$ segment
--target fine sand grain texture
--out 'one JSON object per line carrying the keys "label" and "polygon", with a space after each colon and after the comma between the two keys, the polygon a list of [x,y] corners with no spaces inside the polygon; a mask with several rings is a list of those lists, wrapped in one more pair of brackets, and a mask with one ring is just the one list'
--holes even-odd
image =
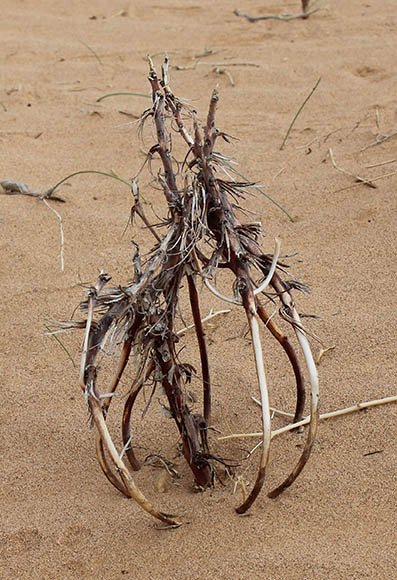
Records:
{"label": "fine sand grain texture", "polygon": [[[115,96],[96,102],[104,94],[127,91],[148,94],[146,54],[160,66],[164,50],[170,54],[173,91],[193,104],[204,121],[212,89],[219,82],[218,127],[240,139],[222,150],[239,162],[240,172],[261,184],[264,190],[293,216],[294,222],[260,194],[246,203],[264,225],[263,249],[272,254],[276,235],[293,273],[311,287],[311,296],[297,295],[298,309],[308,326],[330,349],[320,362],[321,412],[395,394],[395,356],[397,116],[395,95],[397,19],[395,0],[319,1],[320,10],[305,20],[249,22],[234,15],[233,10],[256,15],[300,12],[300,1],[220,1],[52,2],[48,0],[2,0],[0,28],[0,178],[25,183],[33,193],[42,193],[72,172],[82,170],[113,171],[127,181],[136,174],[152,141],[149,131],[140,142],[135,120],[151,102],[143,96]],[[130,281],[134,230],[127,224],[133,196],[126,185],[96,173],[74,176],[56,191],[67,203],[49,202],[62,218],[65,267],[60,271],[60,220],[39,198],[0,194],[0,235],[1,311],[0,354],[2,402],[0,409],[0,579],[43,579],[122,578],[335,580],[392,578],[396,571],[397,406],[392,404],[322,422],[312,456],[297,482],[275,501],[265,495],[283,480],[301,452],[305,434],[287,433],[274,440],[264,490],[246,517],[238,517],[233,509],[242,502],[241,486],[229,480],[204,493],[194,493],[191,474],[179,452],[176,425],[161,413],[156,399],[142,421],[143,399],[134,415],[133,431],[140,459],[153,452],[173,460],[180,479],[165,479],[158,467],[147,465],[135,476],[140,487],[159,510],[178,515],[185,525],[174,530],[159,530],[156,522],[107,483],[95,459],[95,439],[78,382],[78,370],[53,337],[43,336],[52,321],[69,319],[84,294],[80,284],[94,284],[101,268],[111,275],[115,286]],[[218,455],[241,463],[234,473],[251,488],[256,476],[257,452],[248,462],[242,459],[259,439],[217,441],[217,436],[260,430],[260,411],[250,396],[258,396],[248,330],[242,311],[233,310],[213,321],[207,332],[213,381],[213,407],[211,445]],[[261,333],[272,406],[293,411],[294,387],[285,355],[269,333]],[[111,408],[108,424],[119,446],[120,417],[132,369]],[[78,368],[83,334],[60,336]],[[161,193],[151,188],[149,173],[142,173],[139,186],[148,203],[156,207]],[[224,303],[201,289],[202,313],[225,308]],[[193,334],[187,334],[184,358],[195,366],[199,365]],[[321,81],[294,124],[282,152],[280,147],[293,117],[321,76]],[[149,244],[149,234],[139,230],[140,239]],[[200,394],[200,381],[193,381],[192,390]],[[322,346],[311,341],[316,357]],[[275,417],[273,429],[286,423]],[[357,176],[377,186],[355,181]]]}

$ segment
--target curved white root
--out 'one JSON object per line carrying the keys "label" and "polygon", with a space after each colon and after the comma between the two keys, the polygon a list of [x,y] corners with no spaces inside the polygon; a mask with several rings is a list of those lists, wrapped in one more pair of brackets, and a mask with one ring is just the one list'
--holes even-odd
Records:
{"label": "curved white root", "polygon": [[177,527],[182,524],[176,520],[171,516],[157,511],[150,503],[136,485],[128,470],[117,451],[115,446],[110,436],[102,411],[101,407],[92,390],[88,394],[88,402],[91,413],[99,434],[103,442],[104,446],[117,470],[130,497],[134,499],[139,506],[151,515],[169,525]]}
{"label": "curved white root", "polygon": [[258,323],[256,316],[251,318],[250,323],[254,349],[254,353],[257,375],[261,398],[262,406],[263,441],[263,452],[260,465],[262,469],[265,468],[269,458],[271,435],[271,422],[268,391],[264,368],[263,355],[259,332]]}
{"label": "curved white root", "polygon": [[256,369],[261,398],[262,406],[263,444],[258,473],[256,482],[248,498],[236,509],[237,513],[245,513],[256,499],[262,487],[265,475],[265,471],[269,458],[271,438],[271,421],[268,392],[264,368],[262,348],[260,339],[259,330],[256,314],[249,313],[248,317],[252,336]]}
{"label": "curved white root", "polygon": [[[260,285],[260,286],[254,289],[254,295],[256,296],[264,291],[272,280],[274,273],[276,269],[278,260],[280,253],[281,243],[279,239],[275,237],[275,247],[271,266],[267,275],[264,281]],[[227,297],[221,293],[214,287],[211,284],[207,278],[204,278],[204,282],[209,291],[217,297],[229,303],[237,305],[241,305],[243,303],[241,301],[234,298]],[[200,273],[202,273],[200,266],[199,268]],[[195,263],[198,264],[198,259]]]}
{"label": "curved white root", "polygon": [[254,290],[254,294],[255,296],[264,291],[271,281],[277,266],[278,259],[280,254],[281,243],[279,239],[275,237],[275,248],[272,263],[268,274],[265,279],[259,287]]}
{"label": "curved white root", "polygon": [[209,291],[217,297],[229,303],[241,306],[242,302],[233,298],[230,298],[220,293],[217,289],[213,287],[207,278],[204,278],[204,282]]}

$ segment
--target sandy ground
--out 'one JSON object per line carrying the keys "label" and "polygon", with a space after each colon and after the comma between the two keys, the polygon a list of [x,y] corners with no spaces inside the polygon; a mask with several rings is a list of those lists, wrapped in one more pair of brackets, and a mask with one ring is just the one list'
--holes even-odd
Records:
{"label": "sandy ground", "polygon": [[[265,227],[264,247],[271,253],[274,235],[280,237],[294,274],[311,286],[311,297],[297,296],[300,312],[319,316],[306,321],[327,346],[336,345],[319,365],[322,412],[394,394],[396,267],[395,259],[397,158],[395,81],[397,17],[395,0],[318,2],[323,9],[307,20],[248,22],[233,15],[234,8],[257,15],[299,11],[299,1],[174,1],[139,2],[3,0],[0,29],[0,177],[23,181],[34,191],[43,191],[76,170],[114,170],[127,180],[134,175],[144,159],[139,141],[134,120],[149,103],[142,97],[115,97],[96,103],[101,94],[119,91],[148,92],[146,55],[168,51],[174,65],[189,67],[206,49],[214,51],[193,69],[172,71],[173,92],[189,100],[205,119],[209,96],[215,84],[220,83],[219,127],[241,140],[223,150],[239,161],[241,171],[256,181],[294,217],[294,223],[262,196],[247,201]],[[83,295],[79,282],[92,283],[101,267],[120,285],[130,280],[132,229],[126,229],[132,199],[128,186],[94,174],[76,176],[58,190],[67,203],[52,205],[63,218],[65,270],[61,273],[59,227],[56,216],[36,198],[0,195],[1,289],[1,480],[0,577],[42,579],[115,578],[314,579],[390,579],[397,568],[396,547],[396,405],[389,405],[322,423],[312,458],[296,484],[274,502],[263,493],[247,517],[237,517],[233,509],[242,499],[231,481],[203,494],[193,493],[192,476],[179,456],[174,459],[181,476],[162,495],[155,489],[159,471],[147,465],[136,479],[158,508],[179,515],[186,524],[177,530],[159,531],[153,520],[108,484],[98,466],[76,369],[53,338],[44,336],[45,323],[70,317]],[[225,434],[260,429],[260,415],[250,396],[258,394],[243,314],[236,309],[209,330],[214,381],[214,426]],[[143,422],[136,418],[136,442],[170,458],[176,457],[178,439],[175,427],[154,404]],[[264,350],[272,403],[289,410],[293,404],[293,382],[281,349],[264,333]],[[275,440],[264,491],[279,483],[297,459],[305,435],[289,434]],[[212,434],[214,448],[228,458],[238,458],[258,440],[220,444]],[[282,152],[279,146],[294,115],[321,75],[321,82],[298,119]],[[333,167],[327,154],[331,147],[338,167],[367,179],[383,176],[372,189]],[[235,471],[250,485],[255,478],[256,456]],[[120,396],[108,420],[117,442],[122,400]],[[150,175],[143,174],[139,183],[149,202],[155,204],[158,193],[150,187]],[[78,364],[81,335],[65,337],[65,345]],[[224,306],[202,291],[202,311]],[[192,337],[186,337],[189,362],[198,362]]]}

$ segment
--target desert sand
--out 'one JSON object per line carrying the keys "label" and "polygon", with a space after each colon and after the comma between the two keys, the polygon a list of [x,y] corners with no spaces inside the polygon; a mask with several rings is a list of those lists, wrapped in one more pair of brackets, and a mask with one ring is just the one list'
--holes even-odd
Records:
{"label": "desert sand", "polygon": [[[320,362],[321,413],[394,394],[396,263],[395,257],[397,160],[396,67],[397,9],[395,0],[319,1],[320,10],[306,20],[249,22],[232,14],[234,9],[256,15],[299,12],[299,1],[218,0],[137,2],[2,0],[0,64],[0,178],[24,182],[34,192],[43,192],[70,173],[81,170],[115,171],[127,181],[138,172],[151,141],[149,133],[141,143],[135,121],[150,102],[143,97],[119,96],[96,102],[103,94],[126,91],[148,94],[146,54],[160,67],[164,50],[170,54],[173,92],[189,101],[204,120],[212,88],[219,83],[218,127],[240,139],[222,150],[239,162],[239,170],[257,183],[294,218],[294,222],[261,194],[246,201],[264,225],[263,247],[270,253],[278,235],[292,273],[310,286],[311,296],[296,295],[299,312],[314,316],[304,321],[326,346],[335,346]],[[180,478],[167,481],[165,493],[158,493],[159,468],[147,465],[135,476],[143,491],[160,510],[177,514],[185,524],[177,529],[159,531],[157,523],[109,484],[96,462],[94,437],[74,365],[54,338],[44,334],[52,321],[69,319],[85,294],[81,284],[93,284],[101,268],[111,275],[116,286],[131,278],[132,238],[149,239],[145,233],[128,225],[132,197],[129,187],[96,173],[73,177],[56,191],[66,203],[49,202],[62,218],[64,234],[64,272],[60,266],[60,233],[58,217],[37,198],[0,194],[1,290],[1,473],[0,574],[1,579],[162,578],[309,580],[391,579],[396,571],[397,406],[392,404],[323,422],[310,461],[296,483],[275,501],[265,495],[285,477],[299,455],[305,434],[289,433],[274,439],[264,491],[247,516],[239,518],[233,510],[241,501],[241,487],[228,480],[203,493],[194,493],[192,475],[178,452],[178,431],[154,401],[143,421],[137,411],[133,428],[136,444],[145,447],[139,458],[154,452],[173,460]],[[213,380],[213,426],[223,434],[260,430],[260,412],[250,397],[259,395],[244,314],[235,307],[208,329]],[[282,351],[271,336],[263,333],[264,353],[272,405],[288,410],[293,408],[294,384]],[[259,439],[221,443],[215,430],[210,438],[217,453],[240,462],[234,473],[251,486],[256,476],[257,456],[241,460]],[[125,381],[109,415],[109,426],[118,444]],[[82,336],[79,332],[61,338],[78,368]],[[155,208],[159,193],[151,187],[151,174],[141,173],[140,190]],[[321,76],[321,81],[298,118],[282,151],[280,146],[293,117]],[[202,312],[226,307],[202,289]],[[193,335],[186,336],[186,357],[197,364]],[[373,181],[375,188],[356,181],[356,176]],[[315,357],[322,347],[312,340]],[[194,381],[192,389],[200,393],[200,381]],[[330,147],[338,169],[330,162]]]}

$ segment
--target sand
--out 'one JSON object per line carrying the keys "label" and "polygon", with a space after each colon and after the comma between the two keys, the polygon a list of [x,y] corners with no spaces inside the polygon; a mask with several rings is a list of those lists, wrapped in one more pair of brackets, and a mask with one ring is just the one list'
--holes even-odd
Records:
{"label": "sand", "polygon": [[[121,96],[95,102],[103,94],[120,91],[148,92],[146,55],[168,51],[173,64],[189,68],[206,49],[214,51],[193,68],[172,71],[172,89],[195,106],[204,120],[211,90],[220,83],[218,127],[240,139],[223,150],[240,162],[240,170],[258,183],[293,216],[294,222],[261,195],[246,202],[264,224],[264,247],[271,253],[277,235],[294,274],[311,287],[312,296],[297,295],[299,312],[318,316],[306,322],[327,346],[336,345],[319,364],[322,412],[394,394],[396,268],[395,259],[397,155],[395,83],[396,13],[394,0],[318,2],[322,10],[306,20],[248,22],[233,15],[233,8],[256,15],[299,11],[299,1],[187,1],[139,2],[3,0],[0,44],[0,178],[25,182],[33,191],[41,193],[74,170],[114,170],[127,180],[137,172],[144,158],[140,148],[150,146],[150,135],[143,145],[137,137],[135,119],[150,103],[143,97]],[[143,422],[138,412],[133,427],[137,444],[173,459],[181,476],[160,494],[155,486],[160,470],[145,465],[136,480],[157,507],[180,516],[185,524],[177,530],[158,531],[156,522],[112,488],[99,470],[77,370],[54,339],[44,335],[46,323],[69,318],[85,293],[79,283],[92,284],[101,268],[112,275],[115,284],[124,284],[131,278],[131,237],[146,235],[127,226],[132,200],[130,189],[114,180],[93,174],[76,176],[58,189],[66,204],[51,203],[63,219],[65,271],[60,270],[60,231],[57,217],[39,200],[24,196],[0,195],[1,289],[1,478],[0,577],[6,579],[152,578],[277,579],[390,579],[396,568],[396,405],[388,405],[322,423],[311,460],[294,486],[273,502],[263,493],[246,518],[234,513],[242,492],[230,480],[205,493],[194,493],[191,474],[179,456],[177,430],[154,403]],[[224,434],[260,429],[260,412],[251,399],[257,388],[243,313],[236,309],[209,329],[211,362],[214,379],[214,426]],[[293,383],[282,350],[264,333],[264,350],[272,403],[285,409],[293,408]],[[298,457],[304,435],[286,434],[274,441],[265,492],[281,481]],[[240,458],[257,440],[220,444],[214,431],[210,439],[229,459]],[[291,120],[320,77],[321,82],[301,113],[282,152],[280,146]],[[235,469],[250,486],[255,478],[257,456]],[[327,151],[331,148],[338,167],[366,179],[381,177],[373,189],[333,167]],[[140,177],[141,191],[153,205],[158,196],[147,173]],[[121,395],[108,419],[117,442],[122,401]],[[78,365],[81,334],[63,338],[70,353]],[[225,306],[202,290],[202,312]],[[193,336],[187,336],[186,360],[197,362]],[[312,342],[316,356],[321,346]]]}

